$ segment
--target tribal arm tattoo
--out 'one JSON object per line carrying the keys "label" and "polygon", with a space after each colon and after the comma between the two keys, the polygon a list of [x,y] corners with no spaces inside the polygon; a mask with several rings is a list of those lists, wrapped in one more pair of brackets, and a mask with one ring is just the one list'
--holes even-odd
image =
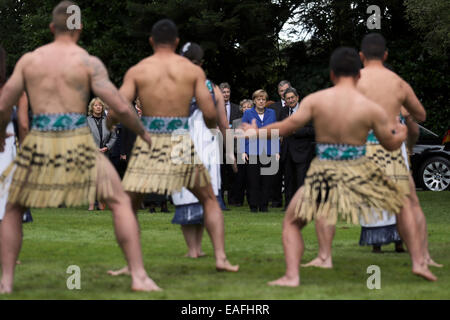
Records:
{"label": "tribal arm tattoo", "polygon": [[91,87],[95,95],[99,97],[111,108],[113,120],[120,119],[121,123],[138,135],[141,136],[145,133],[145,130],[130,102],[125,99],[119,92],[118,90],[110,80],[106,69],[102,62],[97,57],[89,57],[88,66],[89,64],[91,83]]}

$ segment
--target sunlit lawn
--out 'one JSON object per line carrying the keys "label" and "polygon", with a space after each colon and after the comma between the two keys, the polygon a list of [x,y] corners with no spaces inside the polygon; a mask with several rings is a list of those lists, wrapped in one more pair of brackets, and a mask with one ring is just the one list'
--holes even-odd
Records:
{"label": "sunlit lawn", "polygon": [[[395,254],[393,244],[382,248],[387,252],[383,254],[373,254],[370,247],[358,246],[360,227],[343,224],[338,224],[334,247],[334,270],[301,269],[301,286],[297,288],[276,288],[267,286],[266,282],[283,275],[285,265],[281,240],[281,226],[283,215],[279,208],[267,213],[251,214],[248,208],[235,208],[225,213],[227,254],[232,263],[241,264],[240,272],[235,274],[219,273],[215,271],[212,247],[206,233],[203,243],[207,257],[195,260],[183,257],[187,250],[179,227],[171,224],[172,214],[141,212],[139,216],[145,264],[150,275],[165,291],[156,293],[135,293],[130,291],[130,278],[126,276],[112,278],[105,273],[110,268],[118,268],[124,265],[124,259],[115,240],[110,212],[89,212],[84,208],[71,209],[33,210],[34,223],[24,225],[24,240],[20,259],[22,263],[16,270],[15,293],[0,299],[215,299],[223,300],[244,299],[450,299],[450,294],[450,249],[450,193],[418,192],[427,219],[431,254],[436,260],[446,266],[441,269],[433,269],[439,280],[434,284],[411,275],[409,254]],[[306,248],[303,260],[308,261],[314,257],[317,251],[317,242],[313,224],[304,229]],[[66,282],[70,275],[65,272],[71,264],[81,267],[81,290],[67,290]],[[378,265],[381,269],[381,290],[369,290],[366,285],[369,265]]]}

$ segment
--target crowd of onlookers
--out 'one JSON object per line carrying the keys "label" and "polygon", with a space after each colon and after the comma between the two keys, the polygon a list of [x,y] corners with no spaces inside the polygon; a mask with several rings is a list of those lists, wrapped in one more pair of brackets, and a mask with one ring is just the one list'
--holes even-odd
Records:
{"label": "crowd of onlookers", "polygon": [[[231,165],[227,164],[222,165],[222,192],[227,194],[227,205],[243,206],[245,197],[252,212],[266,212],[271,208],[285,208],[294,194],[303,183],[307,170],[315,152],[314,131],[312,123],[284,138],[271,137],[266,140],[260,138],[255,141],[249,139],[236,141],[237,172],[233,171]],[[227,110],[227,114],[231,115],[228,120],[231,128],[236,129],[240,126],[242,122],[251,123],[255,121],[258,128],[269,125],[277,121],[281,121],[295,113],[299,108],[299,95],[296,89],[287,80],[283,80],[278,85],[279,100],[275,101],[270,100],[266,91],[261,89],[254,92],[251,99],[242,99],[239,106],[230,102],[231,87],[226,83],[220,85],[226,105],[236,109],[239,108],[239,113]],[[267,170],[274,166],[276,170]]]}
{"label": "crowd of onlookers", "polygon": [[[221,175],[222,179],[221,194],[227,206],[243,206],[246,198],[252,212],[266,212],[271,208],[284,208],[295,192],[302,184],[310,163],[314,155],[314,130],[312,125],[308,125],[285,138],[251,139],[238,138],[235,142],[235,164],[225,163],[221,165]],[[218,86],[222,92],[229,129],[238,129],[242,122],[250,123],[254,120],[259,128],[287,118],[299,109],[299,96],[297,90],[291,86],[289,81],[283,80],[278,85],[279,101],[272,101],[265,90],[256,90],[250,99],[242,99],[239,105],[231,102],[231,86],[227,83],[222,83]],[[107,106],[98,98],[94,98],[89,104],[88,113],[88,124],[93,134],[94,139],[100,151],[109,157],[121,178],[123,178],[136,136],[133,132],[119,124],[110,132],[106,125]],[[167,212],[167,196],[148,195],[146,203],[150,208],[150,212],[155,212],[155,205],[161,206],[162,212]],[[141,116],[141,107],[138,98],[135,103],[136,112]],[[267,169],[272,166],[277,169],[267,174],[261,174],[262,170]],[[98,202],[97,207],[103,210],[104,204]],[[94,210],[94,204],[90,204],[89,210]]]}

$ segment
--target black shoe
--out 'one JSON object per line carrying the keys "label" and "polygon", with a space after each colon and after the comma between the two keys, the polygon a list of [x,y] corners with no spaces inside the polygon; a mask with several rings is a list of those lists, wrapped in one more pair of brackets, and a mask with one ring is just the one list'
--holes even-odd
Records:
{"label": "black shoe", "polygon": [[149,208],[149,213],[156,213],[156,212],[155,208],[151,207],[153,208]]}
{"label": "black shoe", "polygon": [[169,213],[168,206],[167,207],[167,202],[165,201],[163,201],[161,205],[161,212],[164,213]]}
{"label": "black shoe", "polygon": [[381,246],[377,245],[373,245],[372,253],[383,253],[382,249],[381,251]]}
{"label": "black shoe", "polygon": [[256,213],[258,212],[258,208],[254,207],[251,207],[250,210],[251,212]]}
{"label": "black shoe", "polygon": [[262,212],[268,212],[268,207],[266,206],[262,207],[260,207],[259,211]]}
{"label": "black shoe", "polygon": [[406,252],[405,251],[405,250],[403,246],[403,242],[401,240],[400,242],[396,242],[395,245],[395,252],[400,253]]}

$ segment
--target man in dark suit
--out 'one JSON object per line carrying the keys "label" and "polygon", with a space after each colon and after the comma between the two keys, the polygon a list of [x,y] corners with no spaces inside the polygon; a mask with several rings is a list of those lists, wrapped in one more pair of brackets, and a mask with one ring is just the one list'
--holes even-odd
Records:
{"label": "man in dark suit", "polygon": [[[278,208],[282,207],[282,201],[283,203],[282,194],[282,184],[284,169],[283,165],[280,161],[279,172],[272,177],[272,186],[270,195],[271,207]],[[268,106],[275,111],[277,121],[282,120],[282,111],[286,108],[286,104],[284,98],[284,92],[292,86],[288,80],[282,80],[278,85],[278,93],[280,97],[280,101],[274,103]]]}
{"label": "man in dark suit", "polygon": [[230,101],[231,93],[231,88],[229,84],[225,82],[226,83],[221,83],[219,86],[222,92],[225,104],[226,112],[228,120],[231,129],[232,121],[243,117],[242,113],[240,110],[239,105],[235,104]]}
{"label": "man in dark suit", "polygon": [[286,103],[284,99],[284,94],[287,89],[291,87],[291,83],[287,80],[282,80],[278,85],[278,93],[280,97],[280,101],[277,101],[268,107],[276,111],[277,122],[281,120],[281,116],[282,110],[286,107]]}
{"label": "man in dark suit", "polygon": [[[221,165],[221,174],[222,184],[221,188],[222,196],[225,202],[224,191],[227,191],[228,195],[228,204],[233,205],[238,204],[239,201],[236,198],[233,193],[233,189],[232,187],[235,176],[235,173],[233,172],[232,165],[225,163]],[[227,118],[229,125],[231,129],[233,121],[237,119],[242,118],[243,114],[240,110],[239,105],[235,104],[230,101],[231,93],[231,88],[228,83],[224,82],[219,85],[221,91],[224,99]],[[222,157],[225,159],[225,156]]]}
{"label": "man in dark suit", "polygon": [[[281,147],[281,160],[284,164],[285,174],[285,187],[286,207],[287,207],[294,194],[303,185],[306,174],[312,160],[315,154],[315,137],[314,128],[310,122],[308,125],[298,130],[293,134],[285,138]],[[295,88],[288,88],[284,94],[287,108],[283,109],[281,116],[282,120],[298,111],[299,105],[299,96]]]}

